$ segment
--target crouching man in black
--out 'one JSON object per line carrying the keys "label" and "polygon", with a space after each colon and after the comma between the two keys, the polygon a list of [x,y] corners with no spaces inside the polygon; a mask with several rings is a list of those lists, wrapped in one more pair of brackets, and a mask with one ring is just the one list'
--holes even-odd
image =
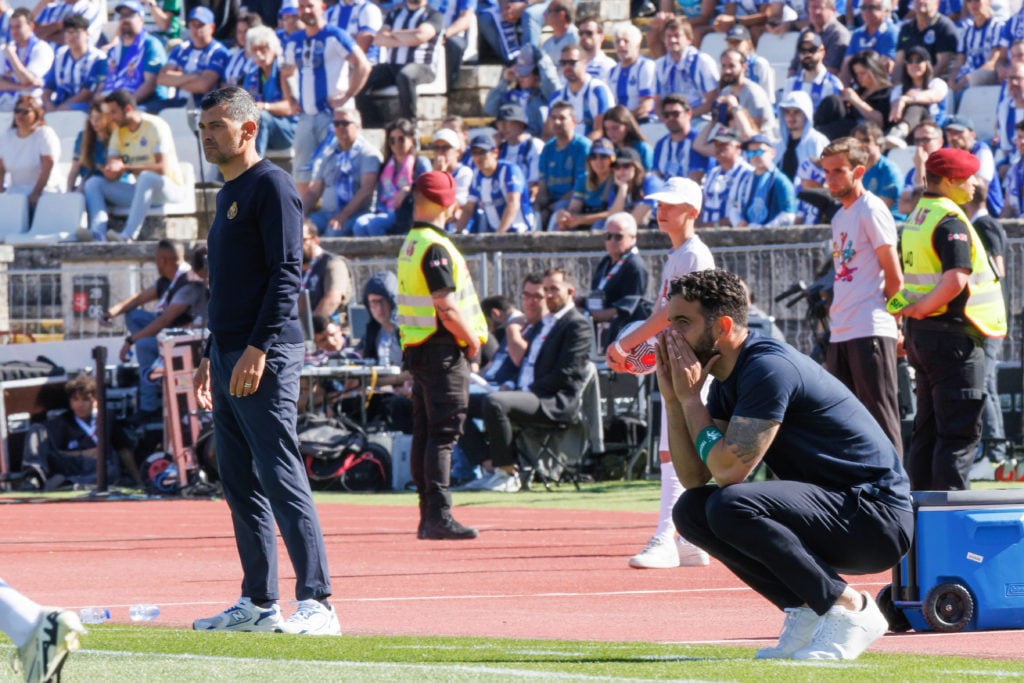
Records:
{"label": "crouching man in black", "polygon": [[[82,374],[65,384],[70,408],[40,425],[35,425],[27,435],[23,453],[21,491],[52,490],[68,485],[90,486],[97,483],[97,460],[99,452],[97,440],[97,388],[95,380],[91,376]],[[142,484],[132,453],[132,442],[121,425],[111,419],[110,428],[112,452],[108,457],[108,481],[117,482],[121,469],[137,487]]]}
{"label": "crouching man in black", "polygon": [[[674,507],[674,520],[680,535],[726,565],[737,577],[787,613],[778,645],[758,651],[757,658],[854,659],[887,631],[887,622],[870,596],[851,588],[839,575],[873,573],[892,568],[911,545],[913,522],[909,482],[894,447],[876,421],[848,389],[809,358],[782,342],[748,334],[746,297],[739,278],[720,269],[692,273],[671,283],[668,308],[669,328],[660,335],[657,351],[659,385],[666,410],[671,458],[686,490]],[[763,460],[778,480],[750,482],[746,479]],[[701,402],[700,390],[708,373],[713,377],[707,407]]]}

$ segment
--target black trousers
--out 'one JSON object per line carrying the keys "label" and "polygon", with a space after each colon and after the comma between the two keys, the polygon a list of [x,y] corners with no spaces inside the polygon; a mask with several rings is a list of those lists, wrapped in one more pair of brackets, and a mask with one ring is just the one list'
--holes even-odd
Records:
{"label": "black trousers", "polygon": [[364,87],[356,97],[356,104],[365,120],[375,121],[380,118],[372,98],[372,91],[393,85],[397,85],[400,116],[412,120],[416,120],[417,102],[416,84],[433,82],[436,72],[428,65],[411,63],[402,65],[386,63],[374,65]]}
{"label": "black trousers", "polygon": [[981,336],[958,325],[936,321],[907,320],[905,346],[909,360],[916,373],[916,391],[917,407],[910,449],[906,459],[906,466],[913,490],[965,490],[969,488],[969,474],[981,437],[981,423],[985,398],[984,353]]}
{"label": "black trousers", "polygon": [[483,401],[483,418],[490,447],[491,459],[496,467],[515,465],[518,459],[514,444],[516,429],[522,425],[542,423],[547,424],[552,423],[541,410],[540,400],[536,394],[526,391],[502,391],[488,394]]}
{"label": "black trousers", "polygon": [[452,450],[462,431],[467,409],[469,388],[469,367],[461,349],[453,344],[439,343],[435,344],[428,341],[424,345],[407,348],[404,355],[404,366],[413,376],[412,414],[411,474],[419,492],[422,520],[439,521],[450,516],[451,498],[449,488]]}
{"label": "black trousers", "polygon": [[685,490],[673,509],[674,524],[681,535],[722,562],[746,584],[781,609],[807,605],[821,616],[837,601],[847,584],[838,573],[857,574],[873,573],[892,568],[910,548],[913,532],[913,513],[895,508],[854,490],[830,490],[811,484],[787,480],[736,484],[723,488],[708,486]]}
{"label": "black trousers", "polygon": [[902,458],[903,450],[900,415],[897,397],[897,378],[896,339],[888,337],[864,337],[830,344],[826,354],[826,368],[855,394],[879,424]]}

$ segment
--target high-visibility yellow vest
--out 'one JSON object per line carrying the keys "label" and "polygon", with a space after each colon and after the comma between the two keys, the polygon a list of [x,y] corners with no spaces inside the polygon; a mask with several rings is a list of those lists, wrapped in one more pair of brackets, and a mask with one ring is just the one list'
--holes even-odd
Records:
{"label": "high-visibility yellow vest", "polygon": [[[1007,332],[1006,312],[1000,282],[991,266],[983,244],[970,221],[959,207],[949,197],[921,197],[913,212],[909,214],[901,235],[902,260],[905,287],[910,301],[916,301],[936,287],[942,279],[942,264],[932,242],[934,231],[942,219],[952,214],[967,226],[970,241],[971,269],[967,286],[968,296],[965,306],[965,317],[988,337],[1004,337]],[[930,315],[935,316],[946,312],[948,306],[944,305]]]}
{"label": "high-visibility yellow vest", "polygon": [[[452,260],[452,268],[455,284],[456,304],[464,320],[482,345],[488,338],[488,328],[466,263],[462,255],[446,235],[435,229],[427,227],[414,227],[408,234],[398,255],[397,272],[398,281],[397,316],[402,348],[420,345],[429,339],[437,330],[438,320],[435,306],[423,272],[422,263],[427,250],[435,244],[444,247]],[[466,346],[464,341],[458,340],[460,346]]]}

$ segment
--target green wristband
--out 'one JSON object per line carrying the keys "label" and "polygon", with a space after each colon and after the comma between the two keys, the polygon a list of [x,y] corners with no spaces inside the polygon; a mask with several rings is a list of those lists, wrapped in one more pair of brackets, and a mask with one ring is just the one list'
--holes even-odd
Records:
{"label": "green wristband", "polygon": [[697,437],[695,444],[698,456],[702,462],[706,465],[710,451],[714,444],[725,436],[716,426],[708,426],[701,430]]}

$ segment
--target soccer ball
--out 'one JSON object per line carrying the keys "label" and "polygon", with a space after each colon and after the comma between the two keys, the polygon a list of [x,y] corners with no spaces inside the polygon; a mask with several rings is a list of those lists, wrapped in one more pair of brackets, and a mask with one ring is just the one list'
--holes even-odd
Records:
{"label": "soccer ball", "polygon": [[[636,375],[646,375],[656,371],[655,338],[650,338],[627,350],[624,364],[628,373]],[[643,321],[634,321],[623,328],[617,338],[621,340],[643,324]]]}

